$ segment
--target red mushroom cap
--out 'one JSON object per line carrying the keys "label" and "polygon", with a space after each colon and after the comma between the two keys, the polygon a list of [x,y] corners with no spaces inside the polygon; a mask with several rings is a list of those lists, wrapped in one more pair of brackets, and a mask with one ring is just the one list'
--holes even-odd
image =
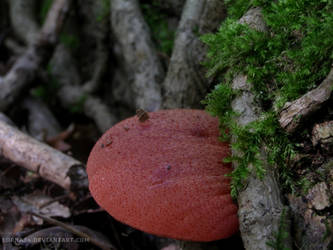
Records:
{"label": "red mushroom cap", "polygon": [[116,219],[133,227],[149,233],[171,238],[195,241],[211,241],[226,238],[238,231],[237,207],[233,202],[230,195],[230,179],[224,175],[232,171],[230,164],[223,163],[223,159],[230,154],[229,144],[219,141],[218,120],[201,110],[180,110],[165,110],[149,113],[149,120],[141,121],[136,117],[129,118],[117,124],[108,130],[98,141],[91,152],[88,160],[87,169],[90,190],[97,203]]}

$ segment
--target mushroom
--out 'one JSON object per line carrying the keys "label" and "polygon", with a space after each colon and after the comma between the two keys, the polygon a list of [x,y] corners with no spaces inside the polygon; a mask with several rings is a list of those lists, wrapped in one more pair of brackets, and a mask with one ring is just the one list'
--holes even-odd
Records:
{"label": "mushroom", "polygon": [[137,116],[122,121],[111,128],[98,140],[90,154],[87,165],[90,191],[97,203],[116,219],[137,229],[160,236],[177,239],[192,241],[207,242],[229,237],[238,231],[237,207],[230,196],[230,178],[225,176],[232,171],[231,164],[222,162],[224,158],[230,155],[230,149],[229,144],[218,139],[219,133],[218,120],[201,110],[177,109],[175,110],[164,110],[143,114],[141,110]]}

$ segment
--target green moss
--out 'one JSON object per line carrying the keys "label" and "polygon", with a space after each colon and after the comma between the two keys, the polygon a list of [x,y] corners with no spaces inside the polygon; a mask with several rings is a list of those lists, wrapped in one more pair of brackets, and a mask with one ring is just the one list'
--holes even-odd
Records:
{"label": "green moss", "polygon": [[[287,101],[291,101],[299,97],[320,83],[328,73],[333,60],[333,2],[325,0],[319,1],[282,0],[278,1],[249,1],[240,0],[236,1],[227,1],[229,18],[223,22],[217,33],[202,36],[202,41],[208,46],[207,59],[205,63],[208,69],[208,76],[214,76],[220,82],[204,101],[207,110],[219,118],[224,139],[226,128],[237,140],[231,146],[240,153],[241,157],[236,157],[229,159],[238,165],[232,174],[232,196],[237,195],[249,173],[248,165],[253,166],[260,178],[264,175],[263,167],[260,158],[260,149],[264,146],[267,152],[269,164],[278,166],[281,180],[284,185],[290,189],[294,189],[294,184],[287,166],[290,158],[294,155],[294,146],[286,134],[279,126],[276,110],[280,109]],[[258,120],[251,123],[244,127],[238,126],[233,120],[237,114],[233,113],[231,109],[231,101],[237,93],[233,92],[230,87],[232,79],[239,73],[246,74],[249,83],[258,103],[262,104],[265,114]],[[256,31],[243,24],[239,24],[237,20],[252,6],[261,6],[268,29],[266,33]]]}
{"label": "green moss", "polygon": [[315,184],[311,182],[307,177],[304,177],[302,178],[296,182],[296,185],[299,189],[300,190],[299,193],[303,195],[307,195],[309,191],[314,185]]}
{"label": "green moss", "polygon": [[145,21],[146,21],[151,30],[152,37],[155,42],[156,42],[158,50],[168,55],[171,55],[175,33],[171,30],[169,29],[167,19],[167,15],[160,10],[157,5],[153,3],[152,5],[146,4],[142,4],[141,6]]}

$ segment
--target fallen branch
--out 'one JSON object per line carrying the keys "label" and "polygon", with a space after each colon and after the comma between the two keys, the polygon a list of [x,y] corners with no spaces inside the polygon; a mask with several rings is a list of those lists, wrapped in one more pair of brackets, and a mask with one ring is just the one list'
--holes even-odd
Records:
{"label": "fallen branch", "polygon": [[[260,157],[263,163],[263,167],[265,170],[265,174],[262,180],[257,177],[255,169],[250,164],[248,168],[251,173],[244,184],[244,189],[240,191],[237,199],[239,207],[238,213],[240,225],[240,230],[245,249],[250,250],[267,249],[267,243],[275,240],[274,235],[278,232],[280,221],[284,208],[275,172],[274,166],[268,165],[264,147],[261,148],[261,153]],[[235,118],[235,120],[239,126],[244,126],[260,118],[261,109],[254,100],[254,95],[250,90],[249,84],[247,82],[247,77],[243,75],[239,75],[232,81],[232,88],[239,92],[239,95],[232,101],[232,109],[240,115]],[[265,31],[265,25],[260,8],[250,9],[238,22],[247,24],[252,28],[261,31]],[[233,150],[232,154],[241,157],[239,152]],[[231,139],[235,141],[238,139],[234,137]],[[237,164],[234,163],[234,167],[237,168]]]}
{"label": "fallen branch", "polygon": [[204,0],[200,1],[194,0],[187,0],[185,5],[177,32],[173,50],[166,78],[163,83],[163,88],[165,93],[163,103],[163,108],[181,108],[179,107],[190,108],[197,107],[209,88],[209,83],[205,76],[205,70],[201,62],[205,59],[206,50],[205,46],[199,39],[200,34],[214,31],[219,26],[226,15],[223,1],[217,0]]}
{"label": "fallen branch", "polygon": [[329,73],[323,82],[316,88],[310,91],[301,97],[292,102],[286,103],[282,110],[280,112],[280,116],[279,120],[281,127],[285,129],[289,133],[295,132],[298,127],[307,119],[314,113],[320,109],[332,96],[333,86],[333,64]]}
{"label": "fallen branch", "polygon": [[136,108],[142,108],[148,111],[154,111],[159,109],[162,101],[161,94],[161,89],[160,85],[163,79],[164,75],[163,69],[156,52],[156,50],[150,36],[148,27],[144,20],[139,8],[138,0],[129,0],[125,1],[121,0],[113,0],[111,6],[111,27],[116,39],[120,46],[121,50],[122,60],[124,60],[127,68],[129,77],[132,82],[132,86],[134,94],[134,100]]}
{"label": "fallen branch", "polygon": [[75,159],[58,151],[47,145],[23,133],[17,129],[9,125],[2,121],[0,121],[0,155],[1,155],[18,165],[24,167],[29,170],[37,173],[42,177],[52,182],[57,184],[67,190],[88,189],[88,180],[82,163]]}
{"label": "fallen branch", "polygon": [[51,56],[61,28],[62,28],[67,11],[68,12],[71,1],[69,0],[55,0],[46,20],[39,34],[34,42],[20,58],[16,62],[0,84],[0,110],[3,111],[9,108],[19,97],[24,89],[28,88],[34,78],[37,71],[41,65],[49,60]]}

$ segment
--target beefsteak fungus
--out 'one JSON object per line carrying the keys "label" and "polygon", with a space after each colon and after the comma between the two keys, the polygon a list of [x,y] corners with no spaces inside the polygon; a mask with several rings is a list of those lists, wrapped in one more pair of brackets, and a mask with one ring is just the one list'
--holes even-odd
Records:
{"label": "beefsteak fungus", "polygon": [[233,202],[230,195],[230,179],[224,175],[231,172],[231,165],[223,163],[223,159],[230,154],[229,144],[218,140],[219,135],[218,120],[201,110],[177,109],[179,110],[163,110],[133,117],[122,121],[111,128],[99,139],[90,154],[87,165],[87,170],[90,190],[97,203],[116,219],[133,227],[149,233],[171,238],[193,241],[211,241],[226,238],[238,231],[237,207]]}

